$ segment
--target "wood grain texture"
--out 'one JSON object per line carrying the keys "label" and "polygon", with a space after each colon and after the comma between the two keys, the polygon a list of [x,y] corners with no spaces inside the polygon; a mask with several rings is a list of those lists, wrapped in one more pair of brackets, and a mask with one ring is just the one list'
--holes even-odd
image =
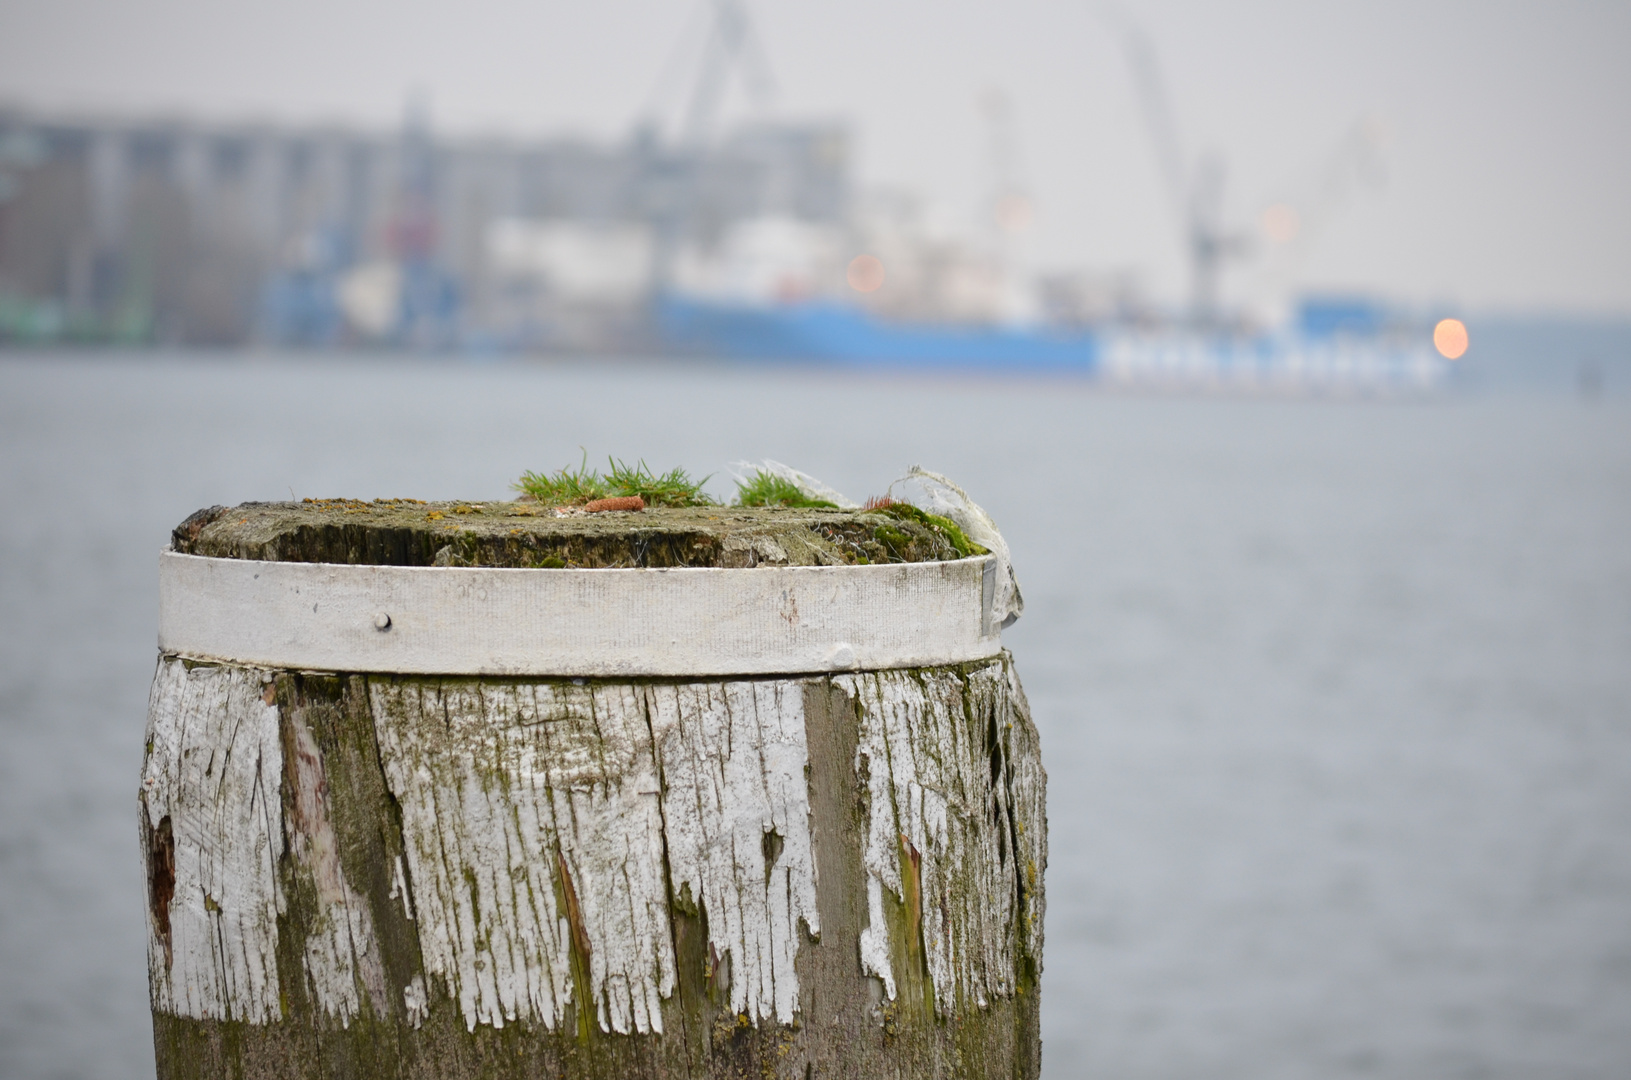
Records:
{"label": "wood grain texture", "polygon": [[324,675],[161,660],[152,693],[141,796],[149,888],[150,963],[159,1076],[436,1077],[1036,1076],[1040,1059],[1037,1003],[1045,859],[1044,783],[1035,733],[1008,655],[985,663],[825,677],[633,682]]}
{"label": "wood grain texture", "polygon": [[[264,1022],[280,1016],[279,978],[275,958],[278,919],[286,911],[277,868],[286,853],[282,801],[283,766],[277,709],[266,700],[261,673],[234,668],[198,668],[167,660],[160,663],[150,695],[148,739],[140,791],[142,829],[149,854],[150,978],[154,1009],[202,1018]],[[150,857],[162,846],[162,862]]]}

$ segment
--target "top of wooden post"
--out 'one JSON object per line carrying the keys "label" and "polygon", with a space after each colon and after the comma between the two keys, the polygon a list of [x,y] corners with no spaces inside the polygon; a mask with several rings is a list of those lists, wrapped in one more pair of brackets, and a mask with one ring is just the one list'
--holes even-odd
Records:
{"label": "top of wooden post", "polygon": [[425,502],[418,500],[305,499],[299,502],[247,503],[231,508],[218,506],[198,511],[177,526],[172,535],[173,550],[185,554],[251,560],[401,566],[469,566],[521,568],[718,567],[853,565],[950,560],[985,553],[950,522],[900,502],[874,511],[714,506],[589,513],[574,509],[559,510],[530,501]]}

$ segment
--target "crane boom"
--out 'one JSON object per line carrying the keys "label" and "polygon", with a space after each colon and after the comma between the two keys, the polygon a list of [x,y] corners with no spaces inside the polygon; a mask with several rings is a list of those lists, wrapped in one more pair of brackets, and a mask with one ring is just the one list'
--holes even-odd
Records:
{"label": "crane boom", "polygon": [[1119,34],[1147,132],[1152,141],[1158,164],[1175,212],[1183,213],[1189,200],[1187,171],[1175,120],[1155,49],[1147,34],[1119,7],[1104,4],[1103,13]]}
{"label": "crane boom", "polygon": [[757,100],[768,96],[771,84],[768,67],[755,35],[743,0],[714,0],[714,19],[704,48],[699,75],[687,109],[681,138],[694,145],[706,142],[712,135],[732,67],[742,63],[750,92]]}
{"label": "crane boom", "polygon": [[1103,3],[1100,10],[1119,35],[1147,130],[1150,135],[1174,213],[1179,221],[1190,266],[1191,288],[1191,318],[1198,326],[1207,327],[1216,324],[1220,276],[1225,260],[1245,254],[1248,249],[1245,236],[1227,232],[1223,223],[1223,163],[1215,154],[1204,155],[1193,169],[1189,167],[1178,136],[1177,127],[1154,47],[1140,26],[1118,6]]}

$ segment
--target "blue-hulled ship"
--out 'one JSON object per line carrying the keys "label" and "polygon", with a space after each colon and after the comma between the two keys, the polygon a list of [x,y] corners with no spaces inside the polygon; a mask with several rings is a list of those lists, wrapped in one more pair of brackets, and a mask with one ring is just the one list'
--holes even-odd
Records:
{"label": "blue-hulled ship", "polygon": [[755,361],[784,361],[851,367],[952,370],[1071,375],[1127,387],[1279,393],[1376,393],[1432,391],[1445,384],[1450,366],[1431,345],[1427,330],[1418,322],[1390,319],[1381,307],[1354,299],[1305,299],[1294,322],[1277,331],[1199,330],[1176,325],[1149,327],[1111,325],[1069,329],[981,324],[966,325],[887,318],[860,307],[822,300],[768,304],[734,303],[668,294],[655,301],[655,323],[665,351]]}

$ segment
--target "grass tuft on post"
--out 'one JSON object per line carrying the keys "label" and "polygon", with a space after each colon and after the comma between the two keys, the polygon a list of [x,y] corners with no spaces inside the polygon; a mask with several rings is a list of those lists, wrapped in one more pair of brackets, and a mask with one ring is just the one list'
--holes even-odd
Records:
{"label": "grass tuft on post", "polygon": [[587,466],[586,455],[578,468],[564,467],[552,473],[524,472],[513,488],[547,506],[580,506],[599,499],[638,496],[649,506],[683,507],[716,505],[716,501],[700,490],[709,477],[693,480],[684,469],[677,467],[661,475],[651,470],[642,459],[633,467],[620,460],[608,457],[609,469],[605,475]]}
{"label": "grass tuft on post", "polygon": [[799,508],[816,508],[837,509],[836,504],[830,501],[811,497],[804,492],[793,482],[783,477],[760,470],[750,479],[738,481],[737,506],[766,507],[775,506]]}

